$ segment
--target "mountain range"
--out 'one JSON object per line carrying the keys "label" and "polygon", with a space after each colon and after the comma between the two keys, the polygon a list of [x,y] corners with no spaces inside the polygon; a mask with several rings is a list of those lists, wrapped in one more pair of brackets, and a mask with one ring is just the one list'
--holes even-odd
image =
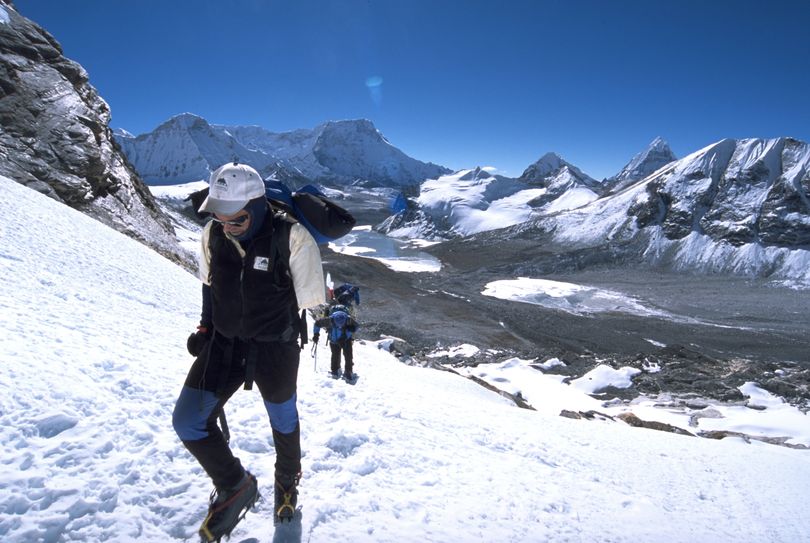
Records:
{"label": "mountain range", "polygon": [[377,187],[392,188],[412,196],[404,213],[395,214],[377,226],[378,231],[401,237],[425,237],[433,239],[447,239],[516,224],[534,216],[575,208],[595,200],[619,185],[638,180],[675,158],[665,141],[658,137],[610,180],[597,181],[555,153],[549,152],[532,164],[516,179],[493,174],[479,167],[453,172],[446,168],[411,158],[391,144],[368,119],[327,122],[315,128],[276,133],[257,127],[211,125],[201,116],[185,113],[171,118],[151,132],[136,137],[122,129],[115,130],[115,137],[129,160],[145,181],[152,185],[176,184],[205,179],[219,164],[236,159],[256,167],[264,176],[283,180],[293,188],[313,182],[346,190],[350,187],[372,188]]}
{"label": "mountain range", "polygon": [[153,131],[136,137],[123,130],[116,131],[116,138],[129,160],[147,183],[155,185],[175,184],[208,178],[209,173],[225,162],[235,160],[251,165],[266,177],[273,176],[297,186],[297,181],[345,185],[362,182],[367,186],[406,186],[450,172],[447,168],[413,159],[389,143],[369,120],[333,121],[324,123],[311,130],[303,129],[281,133],[274,133],[257,126],[233,126],[211,125],[201,116],[185,113],[171,118]]}
{"label": "mountain range", "polygon": [[555,240],[574,248],[625,244],[633,246],[649,262],[677,269],[698,269],[708,272],[724,272],[810,282],[810,168],[810,145],[790,138],[722,140],[668,165],[613,195],[556,216],[540,219],[533,225],[553,232]]}
{"label": "mountain range", "polygon": [[[484,231],[457,240],[444,251],[447,255],[479,254],[485,249],[489,255],[487,266],[510,266],[515,274],[536,275],[602,265],[637,266],[641,263],[661,269],[769,278],[794,287],[810,286],[810,144],[790,138],[723,140],[666,165],[646,177],[576,208],[537,215],[503,229]],[[551,262],[538,255],[553,253],[561,255]],[[495,254],[490,250],[494,245],[500,250]]]}
{"label": "mountain range", "polygon": [[[536,236],[575,249],[586,248],[601,258],[633,259],[660,266],[806,281],[810,232],[810,152],[806,143],[791,138],[722,140],[678,160],[664,140],[658,137],[615,175],[599,182],[555,153],[546,153],[516,178],[501,177],[479,167],[456,171],[410,157],[390,143],[368,119],[325,122],[315,128],[276,133],[257,127],[210,125],[204,118],[186,113],[173,117],[149,133],[136,136],[109,127],[110,109],[92,86],[84,68],[64,57],[60,45],[43,29],[8,8],[8,22],[0,26],[0,69],[3,73],[0,101],[0,173],[76,208],[149,245],[174,260],[193,268],[192,258],[179,245],[170,217],[157,203],[144,183],[169,184],[206,179],[212,169],[233,158],[252,164],[266,176],[284,180],[294,188],[305,182],[322,183],[347,204],[362,203],[379,232],[406,238],[422,237],[438,241],[483,236],[507,247],[512,239]],[[389,214],[383,201],[401,192],[405,208]]]}

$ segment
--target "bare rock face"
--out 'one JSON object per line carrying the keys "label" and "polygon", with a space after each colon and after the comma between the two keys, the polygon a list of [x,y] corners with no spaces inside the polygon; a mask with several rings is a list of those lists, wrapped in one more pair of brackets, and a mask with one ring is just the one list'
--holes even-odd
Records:
{"label": "bare rock face", "polygon": [[681,239],[695,231],[707,234],[713,239],[725,241],[735,246],[752,243],[791,248],[807,245],[810,239],[810,145],[791,138],[723,140],[677,162],[650,179],[646,187],[646,197],[638,199],[628,210],[628,215],[635,216],[640,228],[659,223],[668,239]]}
{"label": "bare rock face", "polygon": [[87,214],[108,225],[148,245],[174,261],[189,264],[190,259],[177,243],[172,226],[140,179],[120,152],[109,127],[110,108],[89,83],[87,72],[78,64],[64,57],[61,47],[48,32],[16,12],[8,0],[0,0],[0,173]]}

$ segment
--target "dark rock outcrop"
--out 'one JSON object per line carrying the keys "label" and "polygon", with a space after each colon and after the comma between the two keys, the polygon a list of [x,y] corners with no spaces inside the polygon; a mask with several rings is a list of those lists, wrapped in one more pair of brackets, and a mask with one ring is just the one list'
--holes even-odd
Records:
{"label": "dark rock outcrop", "polygon": [[64,57],[61,46],[48,32],[16,12],[10,2],[0,0],[0,7],[8,20],[0,25],[0,174],[60,201],[146,244],[175,261],[186,263],[191,261],[179,246],[169,221],[115,144],[109,127],[110,109],[89,82],[88,74],[80,65]]}

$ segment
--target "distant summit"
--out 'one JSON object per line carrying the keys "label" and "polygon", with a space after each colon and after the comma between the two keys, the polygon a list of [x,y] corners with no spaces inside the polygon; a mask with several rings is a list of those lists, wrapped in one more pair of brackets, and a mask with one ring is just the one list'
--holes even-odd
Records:
{"label": "distant summit", "polygon": [[565,179],[569,180],[573,183],[577,183],[585,186],[589,188],[596,188],[600,183],[581,171],[580,169],[566,161],[555,153],[549,152],[544,155],[537,161],[528,167],[519,178],[520,180],[530,184],[548,187]]}
{"label": "distant summit", "polygon": [[225,130],[212,126],[202,117],[189,113],[174,116],[158,126],[154,131],[134,137],[123,136],[120,130],[115,132],[115,137],[130,162],[146,182],[153,185],[165,185],[189,182],[208,178],[209,174],[220,165],[237,158],[242,162],[250,164],[262,172],[275,162],[273,158],[262,152],[250,149],[242,145]]}
{"label": "distant summit", "polygon": [[586,174],[576,167],[563,159],[555,153],[548,152],[524,171],[519,180],[531,186],[543,187],[547,190],[530,203],[534,207],[541,208],[558,199],[565,194],[567,199],[560,201],[562,208],[577,207],[596,199],[602,190],[599,182]]}
{"label": "distant summit", "polygon": [[631,161],[616,175],[606,180],[604,186],[605,191],[615,192],[619,191],[635,182],[645,178],[659,169],[677,159],[666,141],[660,137],[656,137],[645,150],[635,155]]}

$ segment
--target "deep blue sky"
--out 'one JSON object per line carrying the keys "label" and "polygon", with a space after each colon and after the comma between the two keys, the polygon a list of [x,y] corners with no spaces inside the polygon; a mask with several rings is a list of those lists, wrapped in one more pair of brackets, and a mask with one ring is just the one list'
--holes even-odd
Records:
{"label": "deep blue sky", "polygon": [[[597,179],[614,174],[657,136],[665,138],[679,158],[722,138],[790,136],[810,142],[810,3],[806,0],[735,1],[731,0],[567,0],[563,1],[465,0],[228,0],[14,0],[18,11],[43,26],[62,44],[66,56],[81,63],[112,110],[112,126],[138,134],[150,131],[173,115],[191,111],[216,124],[257,124],[275,132],[312,127],[328,120],[369,118],[391,143],[413,157],[454,168],[493,166],[514,177],[545,153],[553,150]],[[382,78],[380,87],[367,87],[368,78]]]}

